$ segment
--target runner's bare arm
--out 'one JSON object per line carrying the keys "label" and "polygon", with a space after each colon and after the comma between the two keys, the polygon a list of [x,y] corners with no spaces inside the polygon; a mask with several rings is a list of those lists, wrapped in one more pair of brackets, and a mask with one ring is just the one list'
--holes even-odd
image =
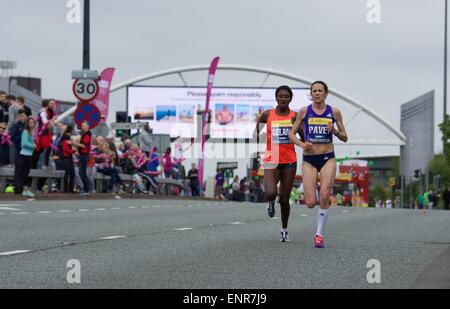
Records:
{"label": "runner's bare arm", "polygon": [[303,107],[300,111],[297,116],[297,118],[289,134],[289,139],[296,145],[304,149],[310,147],[308,147],[308,143],[304,143],[301,139],[298,139],[296,135],[299,131],[303,122],[304,118],[306,114],[306,107]]}
{"label": "runner's bare arm", "polygon": [[347,133],[343,122],[343,119],[341,111],[337,108],[334,108],[333,106],[333,114],[336,121],[336,126],[337,124],[338,129],[335,129],[333,125],[332,130],[332,134],[333,134],[340,140],[347,143],[348,139]]}
{"label": "runner's bare arm", "polygon": [[[304,136],[303,123],[300,123],[300,127],[298,131],[298,133],[300,136],[301,141],[304,142],[305,142]],[[299,114],[300,113],[295,112],[295,114],[291,121],[292,123],[293,124],[294,124]]]}
{"label": "runner's bare arm", "polygon": [[291,120],[292,124],[294,124],[298,116],[298,114],[296,111],[292,119]]}
{"label": "runner's bare arm", "polygon": [[267,122],[267,120],[269,116],[270,111],[268,110],[266,111],[264,111],[259,118],[255,129],[253,133],[253,139],[257,139],[258,138],[261,131],[263,130],[264,126]]}

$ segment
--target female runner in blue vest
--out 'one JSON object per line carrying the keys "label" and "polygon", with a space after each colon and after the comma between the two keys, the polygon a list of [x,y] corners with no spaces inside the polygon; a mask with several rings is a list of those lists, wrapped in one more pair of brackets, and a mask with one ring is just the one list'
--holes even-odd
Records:
{"label": "female runner in blue vest", "polygon": [[[297,119],[289,134],[290,141],[304,149],[302,170],[305,199],[306,203],[309,208],[314,208],[317,204],[316,190],[318,181],[320,181],[320,209],[318,215],[318,225],[314,243],[316,248],[324,248],[324,242],[323,233],[328,217],[329,200],[335,180],[336,170],[336,164],[333,140],[333,135],[343,142],[347,142],[348,138],[342,119],[342,115],[340,110],[325,103],[328,93],[328,87],[323,81],[315,81],[311,87],[311,93],[313,104],[302,108],[298,114]],[[298,139],[296,135],[301,127],[304,131],[304,142]],[[337,129],[333,126],[336,122]]]}

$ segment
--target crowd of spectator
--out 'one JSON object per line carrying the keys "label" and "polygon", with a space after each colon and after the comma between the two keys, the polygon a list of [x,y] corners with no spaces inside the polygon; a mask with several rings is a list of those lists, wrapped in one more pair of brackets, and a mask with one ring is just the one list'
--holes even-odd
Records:
{"label": "crowd of spectator", "polygon": [[[11,96],[4,91],[0,91],[0,167],[14,168],[14,176],[11,183],[6,187],[6,192],[33,198],[35,194],[56,192],[63,186],[65,193],[78,193],[82,195],[97,194],[94,174],[99,173],[109,177],[104,193],[122,193],[129,192],[147,194],[158,194],[160,186],[158,179],[162,177],[178,180],[182,183],[182,189],[173,188],[172,194],[188,196],[201,196],[205,190],[206,183],[200,184],[197,165],[193,163],[189,171],[185,171],[182,144],[179,139],[175,142],[174,155],[169,147],[160,155],[160,150],[151,145],[151,138],[147,138],[151,132],[148,126],[142,132],[139,145],[132,142],[132,138],[122,138],[118,143],[115,137],[92,136],[88,122],[83,122],[80,129],[57,121],[56,103],[55,99],[42,100],[42,107],[35,116],[27,105],[24,98]],[[237,177],[228,186],[222,171],[217,171],[216,180],[217,198],[238,201],[259,201],[263,198],[261,182]],[[39,178],[36,191],[32,193],[30,173],[32,169],[53,170],[64,170],[64,178],[59,181]],[[132,184],[125,184],[121,177],[124,173],[131,176]]]}

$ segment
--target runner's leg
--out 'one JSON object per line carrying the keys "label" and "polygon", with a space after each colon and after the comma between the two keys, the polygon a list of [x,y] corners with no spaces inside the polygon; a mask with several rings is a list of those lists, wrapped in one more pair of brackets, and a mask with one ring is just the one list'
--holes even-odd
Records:
{"label": "runner's leg", "polygon": [[270,201],[275,201],[276,197],[277,197],[278,193],[277,185],[280,180],[280,171],[275,168],[273,169],[265,169],[264,172],[264,186],[267,200]]}
{"label": "runner's leg", "polygon": [[320,175],[320,181],[321,185],[320,194],[320,208],[318,214],[318,226],[316,234],[317,235],[323,236],[323,232],[325,228],[328,217],[329,200],[334,183],[336,172],[336,159],[331,159],[325,163],[321,170]]}
{"label": "runner's leg", "polygon": [[303,162],[302,169],[303,182],[304,192],[305,204],[310,208],[314,208],[317,204],[317,199],[316,195],[318,175],[318,172],[316,168],[307,162]]}
{"label": "runner's leg", "polygon": [[281,208],[282,228],[287,230],[288,226],[288,222],[290,213],[290,206],[289,199],[291,191],[293,186],[294,180],[296,173],[297,168],[288,168],[281,171],[280,172],[281,183],[280,190],[280,204]]}
{"label": "runner's leg", "polygon": [[268,202],[267,211],[268,215],[272,218],[275,214],[275,201],[278,194],[278,190],[277,185],[280,179],[280,171],[276,168],[266,168],[264,171],[264,184],[267,201]]}

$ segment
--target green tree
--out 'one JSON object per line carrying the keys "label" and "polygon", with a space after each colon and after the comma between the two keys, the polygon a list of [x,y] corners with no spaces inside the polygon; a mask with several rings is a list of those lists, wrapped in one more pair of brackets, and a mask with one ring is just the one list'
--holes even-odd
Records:
{"label": "green tree", "polygon": [[450,184],[450,118],[448,114],[444,118],[444,122],[438,125],[440,129],[442,134],[442,140],[444,144],[444,153],[442,154],[436,155],[434,159],[428,164],[429,171],[433,172],[436,175],[441,175],[441,187],[446,184]]}
{"label": "green tree", "polygon": [[398,178],[400,174],[400,157],[396,157],[391,159],[391,168],[392,170],[391,177]]}
{"label": "green tree", "polygon": [[444,122],[439,125],[439,127],[442,133],[442,140],[444,144],[444,155],[448,163],[449,161],[450,163],[450,118],[448,114],[444,116]]}
{"label": "green tree", "polygon": [[433,172],[434,175],[440,175],[441,177],[441,187],[446,184],[450,184],[450,161],[448,161],[444,155],[440,154],[435,156],[434,160],[431,161],[428,166],[429,170],[429,171]]}
{"label": "green tree", "polygon": [[375,205],[375,200],[377,197],[384,201],[389,197],[388,192],[383,185],[380,184],[376,186],[371,190],[369,192],[369,205],[370,207],[374,207]]}
{"label": "green tree", "polygon": [[419,193],[419,182],[417,181],[413,181],[406,185],[404,193],[404,208],[414,207],[415,206],[415,202]]}

